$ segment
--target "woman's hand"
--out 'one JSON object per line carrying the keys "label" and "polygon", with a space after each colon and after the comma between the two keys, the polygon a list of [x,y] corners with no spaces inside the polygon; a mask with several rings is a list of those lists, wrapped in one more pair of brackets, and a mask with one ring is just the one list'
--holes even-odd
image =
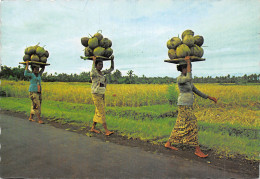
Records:
{"label": "woman's hand", "polygon": [[188,63],[186,64],[190,63],[190,58],[192,57],[188,56],[187,56],[183,59]]}
{"label": "woman's hand", "polygon": [[114,59],[114,56],[113,54],[110,58],[113,62]]}
{"label": "woman's hand", "polygon": [[216,103],[217,103],[217,99],[214,97],[212,97],[208,96],[208,98]]}

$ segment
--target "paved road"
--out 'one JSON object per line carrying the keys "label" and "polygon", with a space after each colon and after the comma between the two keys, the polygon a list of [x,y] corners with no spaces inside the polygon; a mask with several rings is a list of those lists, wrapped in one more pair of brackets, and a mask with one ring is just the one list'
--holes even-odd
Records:
{"label": "paved road", "polygon": [[37,123],[29,122],[27,120],[2,114],[0,114],[1,136],[0,135],[1,147],[0,177],[7,178],[7,177],[44,178],[232,178],[243,178],[237,174],[226,172],[226,171],[213,168],[206,164],[194,161],[183,160],[182,158],[165,156],[144,151],[136,147],[128,147],[112,143],[104,142],[98,139],[59,129],[47,124],[41,125]]}

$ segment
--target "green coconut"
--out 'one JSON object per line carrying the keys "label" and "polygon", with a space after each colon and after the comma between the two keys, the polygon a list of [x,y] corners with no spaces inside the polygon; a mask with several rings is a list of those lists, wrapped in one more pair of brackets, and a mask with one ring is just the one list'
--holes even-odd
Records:
{"label": "green coconut", "polygon": [[28,49],[28,47],[27,47],[24,52],[26,55],[30,55]]}
{"label": "green coconut", "polygon": [[185,35],[184,39],[183,40],[183,44],[187,45],[188,47],[192,47],[193,46],[195,41],[193,36],[191,35]]}
{"label": "green coconut", "polygon": [[191,54],[189,55],[193,56],[202,57],[204,53],[204,52],[203,48],[199,47],[198,45],[194,45],[194,46],[190,48],[191,52]]}
{"label": "green coconut", "polygon": [[88,57],[93,56],[93,51],[90,47],[86,47],[84,51],[85,56]]}
{"label": "green coconut", "polygon": [[170,59],[174,59],[177,58],[176,51],[173,49],[169,49],[168,51],[168,55]]}
{"label": "green coconut", "polygon": [[180,38],[176,37],[175,37],[171,38],[171,39],[167,41],[167,45],[168,49],[176,49],[176,47],[180,45],[182,43]]}
{"label": "green coconut", "polygon": [[190,48],[186,45],[185,44],[181,44],[181,45],[177,47],[176,52],[177,57],[179,58],[183,58],[187,56],[190,56],[191,52]]}
{"label": "green coconut", "polygon": [[111,48],[107,48],[106,50],[105,48],[104,56],[109,58],[113,53],[113,49]]}
{"label": "green coconut", "polygon": [[97,38],[99,42],[103,39],[103,35],[101,33],[97,33],[93,35],[95,36],[93,37],[97,37]]}
{"label": "green coconut", "polygon": [[46,49],[44,56],[47,58],[49,57],[49,53]]}
{"label": "green coconut", "polygon": [[102,47],[98,47],[94,49],[93,54],[95,56],[104,56],[105,50],[106,49]]}
{"label": "green coconut", "polygon": [[100,46],[104,48],[108,48],[112,46],[112,41],[107,38],[103,38],[100,42]]}
{"label": "green coconut", "polygon": [[203,36],[197,35],[195,37],[194,35],[194,40],[195,40],[194,44],[198,45],[200,47],[203,45],[204,41],[204,40]]}
{"label": "green coconut", "polygon": [[29,46],[27,51],[28,55],[32,55],[36,53],[36,50],[34,46],[30,46],[30,48]]}
{"label": "green coconut", "polygon": [[39,58],[37,55],[33,54],[32,56],[31,54],[31,61],[34,61],[39,62],[40,59]]}
{"label": "green coconut", "polygon": [[90,38],[86,37],[82,37],[81,39],[81,43],[84,47],[88,47],[88,42]]}
{"label": "green coconut", "polygon": [[37,46],[36,49],[36,54],[40,57],[44,55],[45,53],[45,49],[43,47]]}
{"label": "green coconut", "polygon": [[30,61],[31,60],[30,55],[25,54],[23,57],[23,61]]}
{"label": "green coconut", "polygon": [[193,31],[188,29],[189,30],[185,30],[182,34],[182,38],[183,40],[186,35],[190,35],[194,36],[194,32]]}
{"label": "green coconut", "polygon": [[46,63],[47,61],[47,57],[43,56],[41,57],[40,58],[40,62]]}
{"label": "green coconut", "polygon": [[88,44],[89,46],[92,50],[96,48],[97,46],[98,48],[99,43],[98,42],[98,38],[97,37],[93,37],[89,39]]}

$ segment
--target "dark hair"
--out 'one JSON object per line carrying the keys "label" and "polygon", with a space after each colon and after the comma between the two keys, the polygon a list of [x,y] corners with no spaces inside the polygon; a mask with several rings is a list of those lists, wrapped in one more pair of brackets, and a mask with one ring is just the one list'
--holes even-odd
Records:
{"label": "dark hair", "polygon": [[98,59],[96,59],[95,64],[96,67],[98,63],[103,62],[102,60]]}
{"label": "dark hair", "polygon": [[177,70],[181,72],[182,72],[182,69],[187,68],[187,64],[183,64],[181,65],[177,65]]}

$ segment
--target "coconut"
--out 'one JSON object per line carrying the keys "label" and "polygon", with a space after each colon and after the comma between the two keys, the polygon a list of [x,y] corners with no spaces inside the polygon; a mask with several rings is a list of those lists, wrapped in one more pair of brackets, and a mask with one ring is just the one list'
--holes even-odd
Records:
{"label": "coconut", "polygon": [[36,54],[40,57],[44,55],[45,53],[45,49],[43,47],[37,46],[36,50]]}
{"label": "coconut", "polygon": [[167,45],[168,49],[176,49],[176,47],[180,45],[182,43],[180,38],[176,37],[175,37],[171,38],[171,39],[167,41]]}
{"label": "coconut", "polygon": [[183,44],[187,45],[188,47],[192,47],[193,46],[195,41],[193,36],[191,35],[185,35],[184,39],[183,40]]}
{"label": "coconut", "polygon": [[107,38],[103,38],[100,42],[100,46],[104,48],[108,48],[112,46],[112,41]]}
{"label": "coconut", "polygon": [[99,43],[98,42],[98,38],[97,37],[93,37],[89,39],[88,44],[89,46],[92,50],[96,48],[97,46],[98,48]]}
{"label": "coconut", "polygon": [[204,41],[204,40],[203,36],[197,35],[195,37],[194,35],[194,40],[195,40],[194,44],[198,45],[200,47],[203,45]]}
{"label": "coconut", "polygon": [[23,57],[23,61],[30,61],[31,57],[30,59],[30,55],[25,54]]}
{"label": "coconut", "polygon": [[177,47],[176,52],[177,57],[179,58],[183,58],[187,56],[190,56],[191,52],[190,48],[186,45],[185,44],[181,44],[181,45]]}
{"label": "coconut", "polygon": [[109,58],[113,53],[113,49],[111,48],[107,48],[106,50],[105,48],[104,56]]}
{"label": "coconut", "polygon": [[43,56],[41,57],[40,58],[40,62],[46,63],[47,61],[47,57]]}
{"label": "coconut", "polygon": [[173,49],[169,49],[168,51],[168,55],[170,59],[174,59],[177,58],[176,51]]}
{"label": "coconut", "polygon": [[85,47],[89,46],[88,45],[88,42],[90,38],[86,37],[82,37],[81,40],[81,44]]}
{"label": "coconut", "polygon": [[185,30],[182,34],[182,38],[183,40],[186,35],[190,35],[194,36],[194,32],[191,30]]}
{"label": "coconut", "polygon": [[86,47],[84,51],[85,56],[88,57],[93,56],[93,51],[90,47]]}
{"label": "coconut", "polygon": [[103,39],[103,35],[101,33],[97,33],[93,35],[95,36],[93,37],[97,37],[97,38],[99,42]]}
{"label": "coconut", "polygon": [[193,56],[202,57],[204,52],[203,48],[199,47],[198,45],[194,45],[194,46],[190,48],[191,52],[191,54],[189,55]]}
{"label": "coconut", "polygon": [[44,54],[44,55],[47,59],[49,56],[49,52],[46,50]]}
{"label": "coconut", "polygon": [[32,56],[31,54],[31,61],[34,61],[39,62],[39,57],[38,56],[33,54]]}
{"label": "coconut", "polygon": [[30,48],[29,46],[27,51],[28,55],[32,55],[36,53],[36,50],[34,46],[30,46]]}
{"label": "coconut", "polygon": [[105,48],[101,47],[98,47],[94,49],[93,54],[96,56],[104,56]]}
{"label": "coconut", "polygon": [[27,47],[24,52],[26,55],[30,55],[28,49],[28,47]]}

